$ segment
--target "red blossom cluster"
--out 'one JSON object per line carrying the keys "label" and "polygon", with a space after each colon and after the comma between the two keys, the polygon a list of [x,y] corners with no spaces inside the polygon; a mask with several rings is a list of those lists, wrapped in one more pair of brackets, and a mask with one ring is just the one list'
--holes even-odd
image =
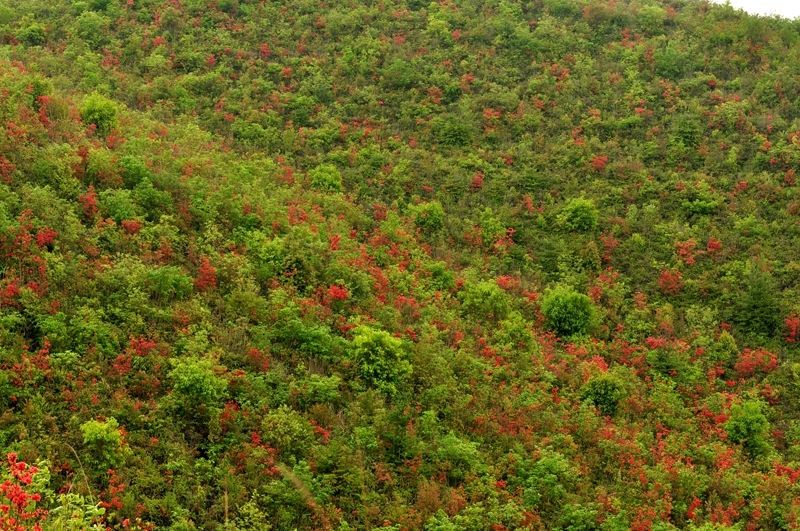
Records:
{"label": "red blossom cluster", "polygon": [[661,292],[667,295],[674,295],[680,292],[684,284],[683,283],[681,271],[675,270],[671,270],[664,269],[660,275],[658,281],[659,288]]}
{"label": "red blossom cluster", "polygon": [[736,371],[741,378],[746,378],[751,376],[758,372],[769,373],[776,369],[778,364],[778,359],[776,354],[760,348],[758,349],[746,349],[741,353],[735,366]]}
{"label": "red blossom cluster", "polygon": [[35,476],[39,471],[37,467],[29,465],[22,461],[18,461],[17,454],[13,452],[7,455],[8,469],[11,475],[11,479],[7,479],[0,487],[0,529],[10,531],[42,531],[41,522],[47,517],[47,511],[40,508],[36,508],[36,504],[41,501],[41,494],[29,492],[29,488]]}
{"label": "red blossom cluster", "polygon": [[92,218],[98,211],[97,202],[98,195],[95,191],[94,186],[89,186],[87,193],[80,197],[79,196],[79,200],[82,204],[84,208],[84,215],[88,218]]}
{"label": "red blossom cluster", "polygon": [[593,169],[601,172],[605,171],[609,158],[606,156],[598,156],[593,158],[591,165]]}
{"label": "red blossom cluster", "polygon": [[198,276],[195,281],[195,286],[200,292],[209,289],[217,288],[216,271],[210,262],[207,257],[202,257]]}
{"label": "red blossom cluster", "polygon": [[328,290],[328,295],[334,300],[343,301],[349,299],[349,291],[345,287],[336,285],[331,285]]}
{"label": "red blossom cluster", "polygon": [[470,185],[472,190],[478,190],[482,188],[484,184],[484,176],[482,172],[478,171],[474,177]]}
{"label": "red blossom cluster", "polygon": [[695,261],[694,252],[697,244],[694,239],[690,239],[684,242],[680,242],[676,243],[676,250],[680,260],[684,262],[687,265],[694,265]]}

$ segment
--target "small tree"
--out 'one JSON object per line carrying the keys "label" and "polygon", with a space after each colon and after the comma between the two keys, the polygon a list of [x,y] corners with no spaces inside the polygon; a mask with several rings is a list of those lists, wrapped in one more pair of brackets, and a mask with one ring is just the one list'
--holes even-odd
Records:
{"label": "small tree", "polygon": [[433,201],[426,203],[422,203],[418,205],[413,205],[411,208],[415,226],[425,234],[430,236],[440,232],[444,226],[445,214],[441,204],[437,201]]}
{"label": "small tree", "polygon": [[738,327],[744,331],[757,336],[773,337],[779,329],[781,322],[781,310],[772,277],[768,272],[762,270],[761,266],[756,264],[748,264],[749,272],[746,282],[746,289],[741,297],[737,297],[732,320]]}
{"label": "small tree", "polygon": [[586,333],[595,321],[596,314],[591,299],[587,296],[565,286],[557,286],[547,292],[542,301],[541,309],[546,319],[548,326],[561,336],[568,336]]}
{"label": "small tree", "polygon": [[309,171],[309,176],[311,187],[318,190],[330,192],[337,192],[342,191],[342,177],[340,172],[335,166],[326,164],[317,167]]}
{"label": "small tree", "polygon": [[80,426],[91,463],[98,472],[102,472],[110,468],[117,468],[122,464],[124,457],[123,437],[117,421],[114,417],[110,417],[104,421],[91,420],[84,423]]}
{"label": "small tree", "polygon": [[602,415],[607,416],[613,416],[616,412],[620,400],[624,395],[624,391],[622,386],[618,379],[608,374],[603,374],[591,378],[583,387],[580,392],[580,397],[582,401],[593,404]]}
{"label": "small tree", "polygon": [[580,232],[590,232],[596,229],[598,225],[599,213],[597,208],[592,200],[581,197],[570,199],[565,205],[559,217],[559,222],[569,230]]}
{"label": "small tree", "polygon": [[747,400],[731,407],[729,419],[724,426],[728,433],[729,439],[735,443],[740,443],[746,453],[752,457],[760,455],[768,451],[770,447],[768,440],[770,424],[763,412],[764,404],[758,400]]}
{"label": "small tree", "polygon": [[365,326],[359,326],[356,330],[351,346],[351,356],[359,368],[361,377],[367,384],[376,388],[391,396],[397,393],[399,385],[411,375],[412,367],[407,357],[402,340],[394,337],[386,331],[378,330]]}
{"label": "small tree", "polygon": [[94,93],[88,97],[84,103],[81,113],[81,117],[84,123],[90,125],[94,125],[98,134],[106,135],[110,132],[112,128],[118,126],[117,113],[117,108],[114,102],[97,93]]}

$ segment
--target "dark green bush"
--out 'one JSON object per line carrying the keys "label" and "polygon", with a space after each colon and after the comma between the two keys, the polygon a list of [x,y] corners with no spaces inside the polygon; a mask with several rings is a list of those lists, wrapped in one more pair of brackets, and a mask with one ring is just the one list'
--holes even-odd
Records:
{"label": "dark green bush", "polygon": [[561,336],[569,336],[588,332],[595,319],[595,309],[591,300],[588,296],[581,294],[566,286],[558,286],[545,294],[541,304],[541,309],[549,327]]}
{"label": "dark green bush", "polygon": [[471,145],[473,138],[473,131],[471,126],[468,122],[451,115],[436,118],[431,122],[431,127],[434,143],[444,146],[450,146],[461,147]]}
{"label": "dark green bush", "polygon": [[616,412],[620,400],[624,395],[624,390],[619,380],[611,375],[603,374],[592,378],[581,388],[580,395],[582,401],[590,403],[594,405],[602,415],[613,416]]}

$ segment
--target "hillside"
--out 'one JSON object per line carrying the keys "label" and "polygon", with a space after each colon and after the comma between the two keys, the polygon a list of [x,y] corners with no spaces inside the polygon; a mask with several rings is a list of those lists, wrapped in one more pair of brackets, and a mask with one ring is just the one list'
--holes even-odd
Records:
{"label": "hillside", "polygon": [[694,0],[374,1],[0,0],[0,448],[9,456],[0,491],[0,529],[259,530],[560,531],[787,530],[800,528],[800,101],[800,21],[752,17],[732,8]]}

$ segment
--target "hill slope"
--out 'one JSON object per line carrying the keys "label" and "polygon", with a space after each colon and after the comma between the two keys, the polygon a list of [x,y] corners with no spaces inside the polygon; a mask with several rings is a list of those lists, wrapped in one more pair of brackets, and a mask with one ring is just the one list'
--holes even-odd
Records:
{"label": "hill slope", "polygon": [[[796,483],[800,475],[798,248],[800,213],[800,23],[750,17],[729,7],[693,1],[371,2],[48,1],[0,1],[0,442],[13,455],[8,475],[23,491],[3,490],[13,512],[36,506],[52,513],[25,513],[26,529],[41,519],[44,529],[101,527],[152,529],[347,529],[502,530],[795,529],[800,515]],[[30,479],[16,460],[40,464]]]}

